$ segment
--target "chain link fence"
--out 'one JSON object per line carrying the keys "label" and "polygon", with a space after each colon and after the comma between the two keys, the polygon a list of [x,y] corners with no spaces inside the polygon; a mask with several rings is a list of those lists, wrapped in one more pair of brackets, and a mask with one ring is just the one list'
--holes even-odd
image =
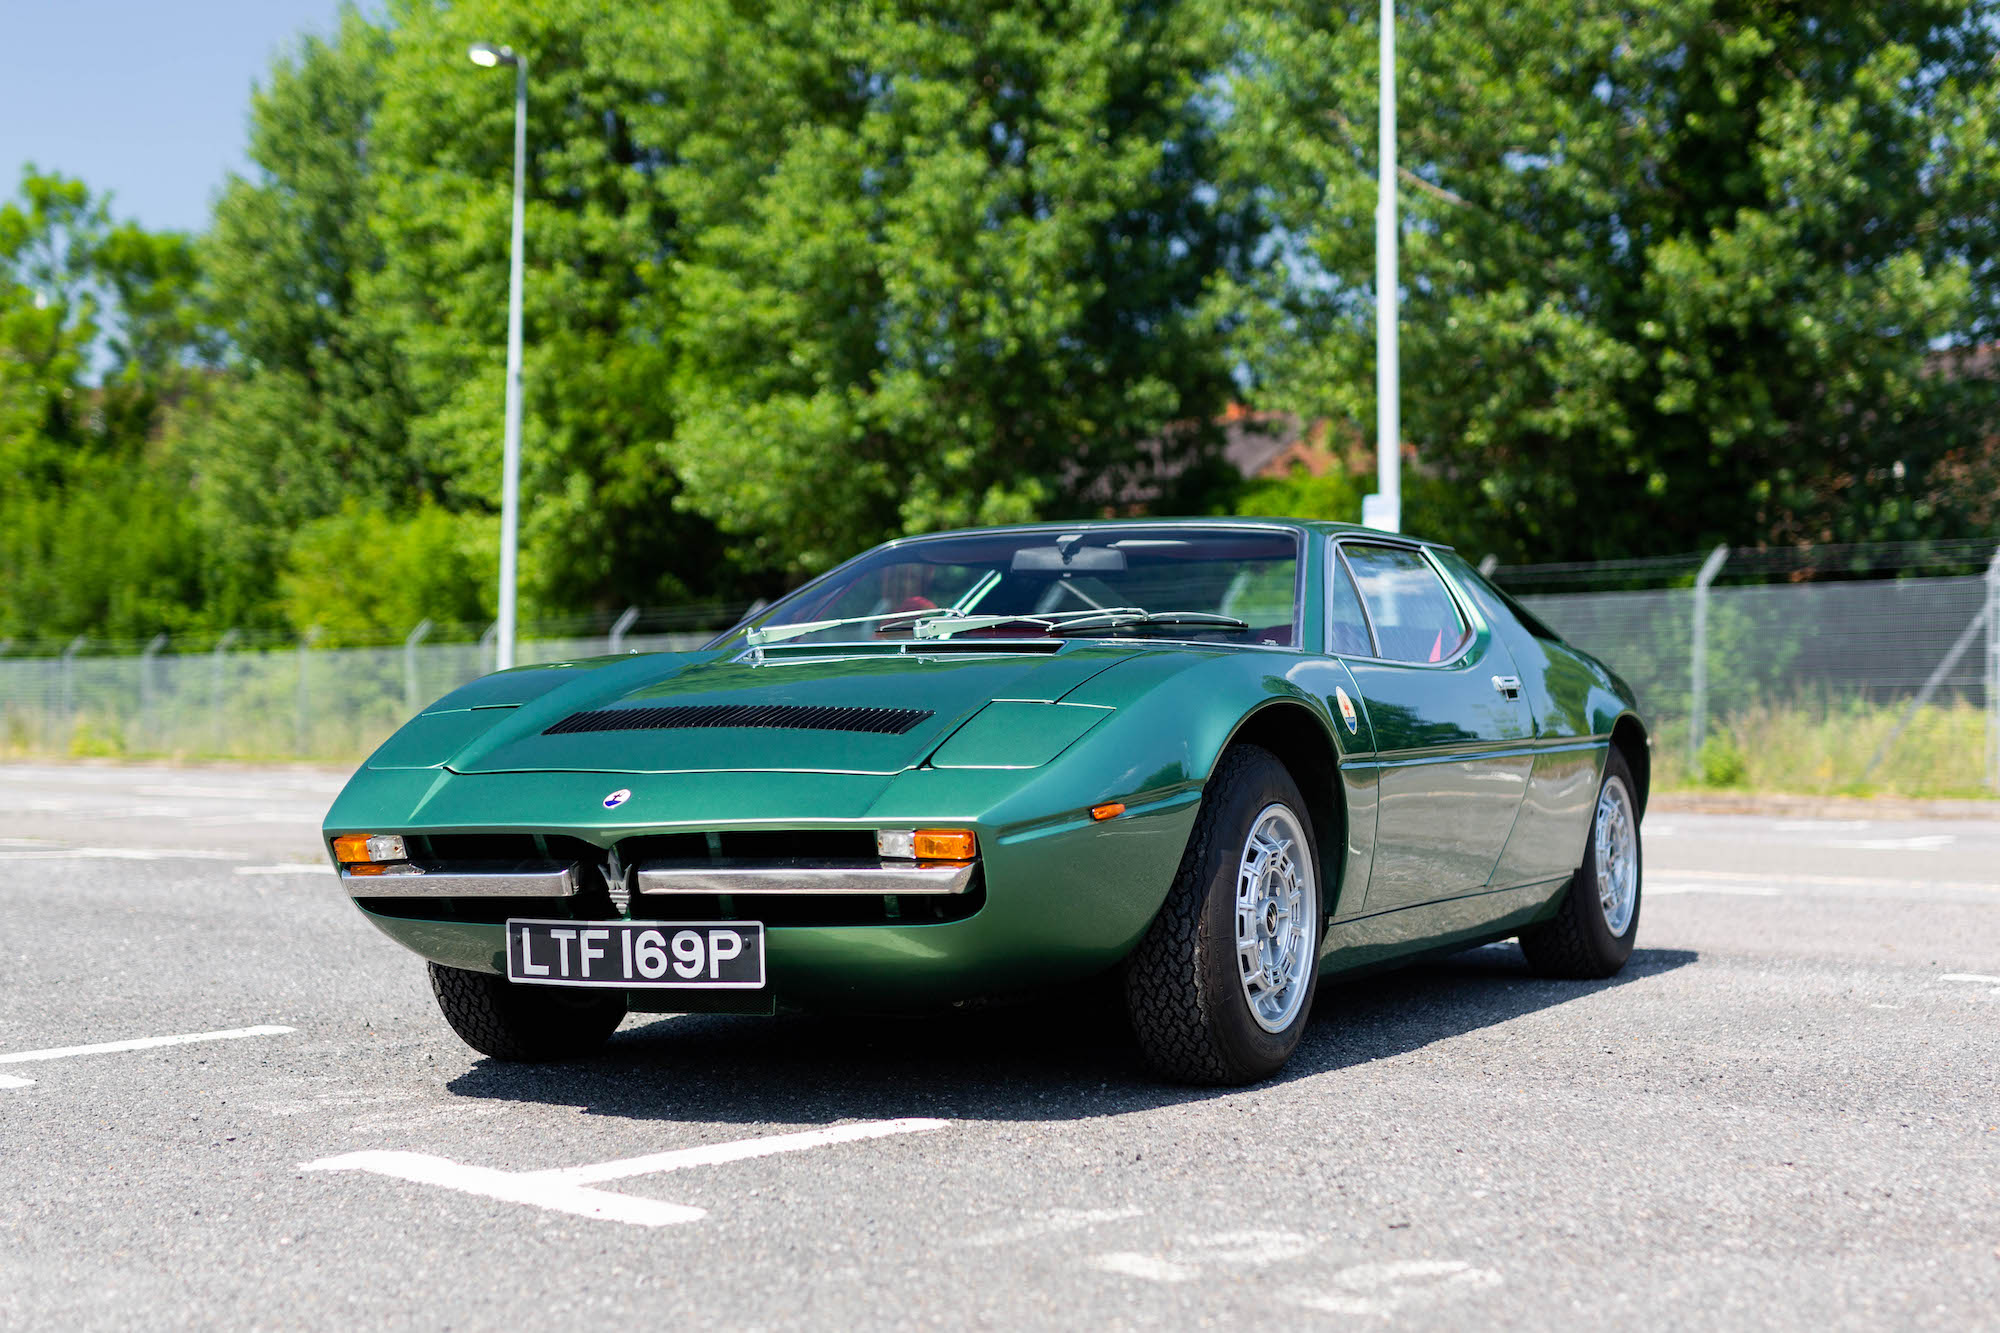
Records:
{"label": "chain link fence", "polygon": [[[354,760],[367,753],[425,704],[495,668],[491,642],[412,643],[394,647],[318,649],[310,645],[241,648],[227,642],[201,653],[88,656],[81,653],[36,658],[0,659],[0,747],[16,752],[97,755],[174,755],[192,758]],[[688,651],[713,638],[713,630],[526,640],[517,644],[516,663],[524,665],[629,652]]]}
{"label": "chain link fence", "polygon": [[[1987,542],[1967,549],[1823,548],[1804,557],[1732,552],[1590,566],[1486,566],[1491,577],[1570,641],[1600,657],[1635,688],[1654,732],[1656,779],[1667,785],[1742,785],[1799,790],[1887,789],[1913,793],[1976,795],[2000,786],[2000,557]],[[404,645],[378,648],[242,647],[230,635],[201,653],[168,653],[160,639],[137,655],[92,656],[73,643],[65,654],[0,657],[0,748],[18,753],[356,760],[429,701],[493,668],[491,642],[430,642],[419,625]],[[607,633],[551,635],[519,644],[522,664],[625,652],[691,650],[737,619],[744,608],[713,607],[649,617],[672,632],[630,633],[639,616],[629,611]]]}

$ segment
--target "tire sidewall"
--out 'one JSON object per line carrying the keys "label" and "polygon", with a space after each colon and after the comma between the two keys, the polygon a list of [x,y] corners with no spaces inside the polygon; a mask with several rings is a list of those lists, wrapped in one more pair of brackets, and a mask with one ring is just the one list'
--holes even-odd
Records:
{"label": "tire sidewall", "polygon": [[[1209,1001],[1209,1019],[1221,1053],[1244,1077],[1263,1077],[1284,1064],[1300,1041],[1311,1014],[1319,980],[1318,954],[1323,941],[1326,912],[1325,874],[1307,806],[1287,771],[1274,757],[1262,756],[1221,797],[1222,805],[1203,874],[1204,896],[1201,908],[1197,960],[1200,988]],[[1315,959],[1308,973],[1305,999],[1290,1024],[1276,1034],[1265,1030],[1253,1016],[1241,982],[1236,952],[1235,901],[1241,854],[1253,820],[1272,803],[1287,806],[1302,829],[1312,864],[1315,906],[1310,945]]]}
{"label": "tire sidewall", "polygon": [[1632,914],[1622,934],[1612,935],[1599,899],[1596,868],[1597,837],[1596,802],[1592,805],[1591,822],[1583,859],[1571,894],[1580,924],[1592,948],[1609,968],[1621,967],[1633,951],[1643,909],[1644,883],[1644,858],[1637,797],[1629,767],[1615,749],[1610,753],[1598,791],[1598,800],[1614,778],[1623,784],[1633,825],[1634,848],[1635,894]]}

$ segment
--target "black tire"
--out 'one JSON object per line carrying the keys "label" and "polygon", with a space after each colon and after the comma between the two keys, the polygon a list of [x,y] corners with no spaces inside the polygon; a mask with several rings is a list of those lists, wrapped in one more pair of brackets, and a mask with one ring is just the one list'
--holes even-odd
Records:
{"label": "black tire", "polygon": [[554,1061],[585,1056],[602,1046],[626,1015],[626,1001],[623,992],[573,988],[521,986],[496,975],[443,966],[434,962],[428,964],[432,988],[447,1023],[466,1044],[485,1055],[508,1061]]}
{"label": "black tire", "polygon": [[[1269,1077],[1288,1061],[1309,1020],[1318,980],[1317,954],[1325,927],[1325,881],[1305,802],[1285,766],[1263,748],[1243,744],[1225,753],[1212,774],[1185,853],[1164,905],[1125,964],[1125,996],[1133,1030],[1148,1065],[1169,1079],[1200,1085],[1238,1085]],[[1237,962],[1235,910],[1239,859],[1255,820],[1271,805],[1285,805],[1302,831],[1314,873],[1304,1001],[1281,1031],[1269,1032],[1253,1017]]]}
{"label": "black tire", "polygon": [[1622,783],[1630,816],[1635,878],[1631,914],[1622,933],[1613,934],[1600,898],[1597,868],[1598,831],[1595,807],[1582,861],[1555,916],[1521,933],[1518,938],[1531,969],[1541,976],[1564,979],[1603,979],[1620,972],[1634,948],[1643,902],[1643,853],[1637,811],[1636,788],[1627,762],[1616,749],[1610,750],[1598,797],[1613,783]]}

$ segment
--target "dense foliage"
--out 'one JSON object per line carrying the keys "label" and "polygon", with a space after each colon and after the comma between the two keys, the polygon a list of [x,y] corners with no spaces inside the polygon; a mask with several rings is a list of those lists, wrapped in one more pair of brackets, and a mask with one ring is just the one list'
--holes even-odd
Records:
{"label": "dense foliage", "polygon": [[[355,13],[281,57],[250,102],[249,176],[227,182],[201,237],[146,233],[81,183],[29,167],[0,215],[0,641],[325,629],[328,642],[395,637],[417,618],[476,623],[491,614],[504,343],[513,78],[464,59],[471,40],[503,41],[530,55],[523,614],[761,595],[901,530],[1129,507],[1136,473],[1179,475],[1155,509],[1355,517],[1365,474],[1243,484],[1216,468],[1214,421],[1229,401],[1372,429],[1375,6],[1280,0],[1250,8],[1199,0],[813,4],[812,0],[393,0],[379,21]],[[1803,6],[1760,0],[1491,5],[1442,0],[1399,10],[1407,525],[1511,558],[1595,558],[1738,544],[1968,535],[1995,522],[1995,367],[1970,350],[2000,338],[2000,3]]]}

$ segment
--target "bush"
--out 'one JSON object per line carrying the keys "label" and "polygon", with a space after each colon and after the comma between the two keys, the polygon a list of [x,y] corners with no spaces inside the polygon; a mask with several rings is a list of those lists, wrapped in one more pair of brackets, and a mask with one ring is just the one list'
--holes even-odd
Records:
{"label": "bush", "polygon": [[1697,767],[1700,781],[1703,786],[1714,788],[1728,788],[1742,785],[1748,776],[1748,765],[1744,754],[1727,735],[1713,735],[1704,740],[1697,757]]}

